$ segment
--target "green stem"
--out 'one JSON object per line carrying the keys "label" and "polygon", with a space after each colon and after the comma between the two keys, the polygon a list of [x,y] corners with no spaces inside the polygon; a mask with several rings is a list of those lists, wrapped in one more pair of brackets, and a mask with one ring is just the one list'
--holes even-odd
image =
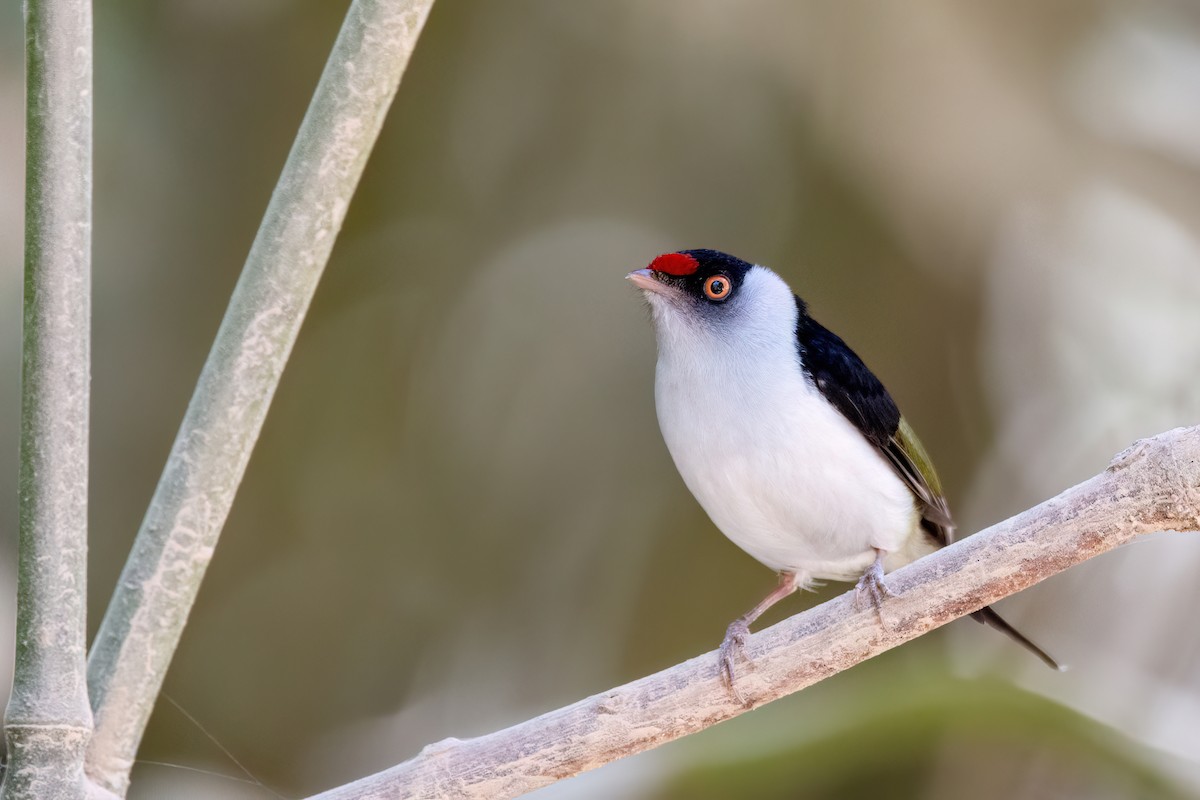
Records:
{"label": "green stem", "polygon": [[19,543],[16,658],[13,690],[5,715],[10,764],[0,797],[5,800],[82,798],[86,792],[82,763],[93,724],[85,684],[88,448],[90,353],[90,264],[92,165],[92,12],[89,0],[26,0],[26,228],[19,495]]}
{"label": "green stem", "polygon": [[283,370],[365,164],[433,0],[353,0],[248,257],[153,498],[96,639],[88,666],[88,683],[97,725],[87,757],[87,774],[100,785],[123,796],[137,748]]}

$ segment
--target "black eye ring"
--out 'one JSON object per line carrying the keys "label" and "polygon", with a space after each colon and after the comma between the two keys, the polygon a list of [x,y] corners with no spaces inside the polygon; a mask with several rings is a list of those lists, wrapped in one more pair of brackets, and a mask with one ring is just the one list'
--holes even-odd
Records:
{"label": "black eye ring", "polygon": [[725,300],[729,295],[733,286],[728,276],[721,274],[715,274],[706,279],[703,286],[703,290],[706,297],[710,300],[719,302]]}

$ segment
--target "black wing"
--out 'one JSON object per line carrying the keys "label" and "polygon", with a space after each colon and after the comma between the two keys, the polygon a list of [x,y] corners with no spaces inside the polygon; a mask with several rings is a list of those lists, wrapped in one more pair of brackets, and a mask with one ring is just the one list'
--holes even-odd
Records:
{"label": "black wing", "polygon": [[797,340],[802,365],[820,392],[875,446],[913,493],[921,511],[923,527],[941,547],[953,539],[954,526],[937,477],[926,454],[885,387],[850,347],[842,339],[809,317],[804,302],[796,297],[798,311]]}
{"label": "black wing", "polygon": [[[936,473],[928,456],[916,435],[904,420],[887,390],[862,361],[841,339],[808,316],[804,302],[796,297],[799,316],[797,327],[798,346],[804,368],[823,395],[874,444],[899,476],[912,491],[922,515],[922,527],[940,547],[953,541],[954,526]],[[1032,652],[1053,669],[1062,669],[1053,658],[1004,620],[989,606],[970,614],[977,621],[998,629]]]}

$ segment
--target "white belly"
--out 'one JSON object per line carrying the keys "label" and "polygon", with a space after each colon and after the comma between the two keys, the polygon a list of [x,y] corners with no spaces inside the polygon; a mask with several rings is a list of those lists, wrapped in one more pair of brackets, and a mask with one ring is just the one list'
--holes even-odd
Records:
{"label": "white belly", "polygon": [[934,549],[921,536],[913,496],[880,454],[801,374],[796,362],[767,364],[760,374],[748,374],[742,364],[737,374],[717,375],[692,363],[674,364],[660,360],[656,377],[656,405],[665,442],[684,481],[719,529],[734,543],[772,570],[796,572],[800,583],[813,579],[853,580],[860,576],[875,559],[875,547],[886,552],[885,569],[894,569]]}

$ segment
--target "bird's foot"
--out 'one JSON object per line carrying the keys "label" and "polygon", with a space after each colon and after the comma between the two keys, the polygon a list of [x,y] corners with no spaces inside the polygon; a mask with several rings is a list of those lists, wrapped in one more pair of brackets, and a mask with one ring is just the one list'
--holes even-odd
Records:
{"label": "bird's foot", "polygon": [[744,655],[742,651],[746,638],[749,633],[749,623],[740,618],[730,624],[719,649],[720,672],[722,679],[734,700],[742,705],[747,705],[746,700],[737,689],[735,683],[735,672],[734,661],[738,655]]}
{"label": "bird's foot", "polygon": [[885,597],[894,597],[893,593],[887,586],[884,580],[884,573],[882,561],[882,555],[879,556],[871,566],[866,570],[857,583],[855,589],[855,607],[861,610],[868,599],[882,618],[881,606]]}

